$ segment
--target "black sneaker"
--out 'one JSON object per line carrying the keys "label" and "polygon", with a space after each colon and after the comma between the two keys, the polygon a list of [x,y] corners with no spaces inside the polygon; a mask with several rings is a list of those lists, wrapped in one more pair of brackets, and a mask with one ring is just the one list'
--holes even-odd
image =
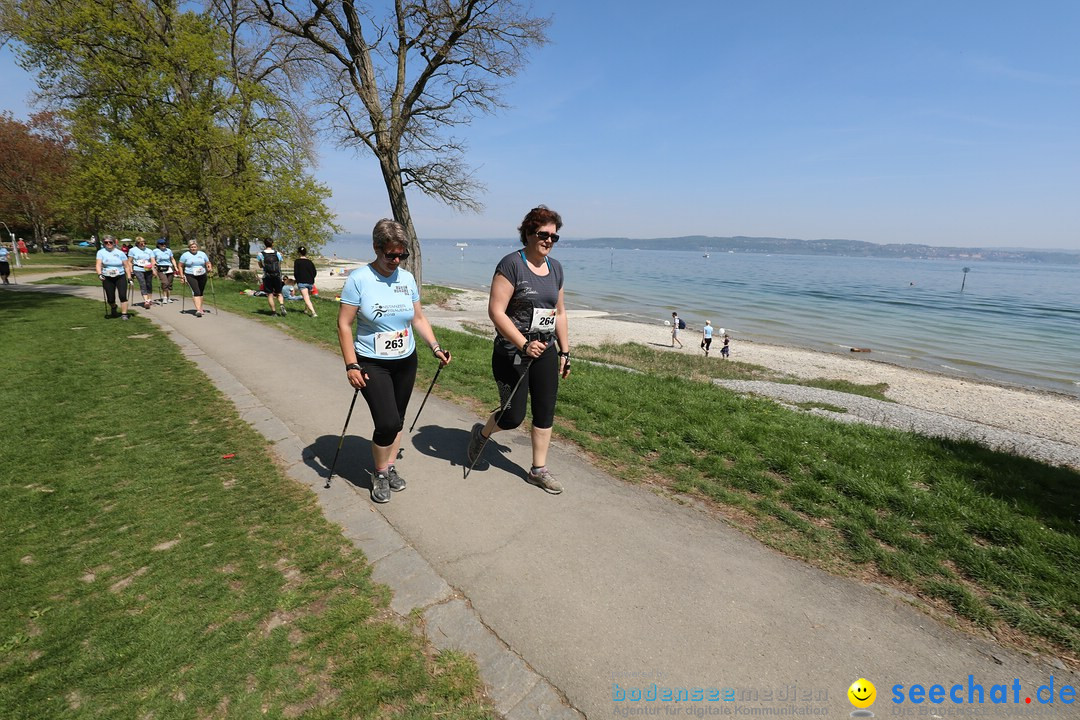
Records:
{"label": "black sneaker", "polygon": [[400,492],[406,488],[406,481],[398,474],[394,465],[390,465],[387,470],[388,482],[390,490],[394,492]]}
{"label": "black sneaker", "polygon": [[476,423],[472,428],[467,449],[467,457],[470,464],[474,464],[477,460],[487,438],[482,435],[483,423]]}
{"label": "black sneaker", "polygon": [[371,497],[374,502],[379,503],[385,503],[389,501],[391,496],[391,492],[389,484],[389,477],[387,473],[375,471],[372,477],[372,484]]}

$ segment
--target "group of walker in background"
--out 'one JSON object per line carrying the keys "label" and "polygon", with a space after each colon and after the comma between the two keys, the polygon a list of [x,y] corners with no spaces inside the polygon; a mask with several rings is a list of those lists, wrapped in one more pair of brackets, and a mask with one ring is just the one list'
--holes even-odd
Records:
{"label": "group of walker in background", "polygon": [[[95,270],[101,280],[107,308],[110,316],[128,320],[128,286],[137,280],[142,298],[142,306],[148,310],[153,304],[162,305],[176,301],[171,296],[174,276],[179,276],[180,282],[189,285],[194,300],[196,317],[203,317],[203,296],[207,281],[214,267],[206,253],[199,249],[197,242],[193,240],[188,243],[188,249],[177,260],[164,237],[158,240],[154,250],[147,248],[144,237],[137,237],[133,245],[117,248],[115,236],[105,235],[95,258]],[[158,302],[153,300],[153,281],[156,277],[159,283],[160,295]]]}
{"label": "group of walker in background", "polygon": [[[679,331],[686,328],[686,323],[678,316],[677,312],[672,312],[671,329],[671,347],[675,348],[676,342],[681,350],[683,345],[679,337]],[[709,356],[714,335],[714,329],[710,321],[706,319],[702,332],[700,347],[707,357]],[[723,358],[728,358],[730,353],[730,336],[720,327],[718,335],[723,341],[721,352]]]}

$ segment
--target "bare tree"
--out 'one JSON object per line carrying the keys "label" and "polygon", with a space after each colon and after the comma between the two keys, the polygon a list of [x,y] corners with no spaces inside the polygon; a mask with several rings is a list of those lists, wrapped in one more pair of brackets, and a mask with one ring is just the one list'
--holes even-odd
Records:
{"label": "bare tree", "polygon": [[546,32],[551,19],[530,17],[528,9],[515,0],[394,0],[392,13],[387,9],[384,16],[352,0],[252,0],[265,22],[305,45],[320,68],[315,87],[318,101],[329,108],[328,124],[339,144],[371,152],[378,160],[394,218],[408,231],[410,259],[407,266],[422,283],[421,254],[405,191],[411,186],[459,210],[480,211],[479,195],[483,190],[464,159],[466,147],[461,139],[446,134],[447,129],[468,124],[477,114],[494,112],[502,106],[500,95],[503,84],[523,67],[528,51],[547,42]]}

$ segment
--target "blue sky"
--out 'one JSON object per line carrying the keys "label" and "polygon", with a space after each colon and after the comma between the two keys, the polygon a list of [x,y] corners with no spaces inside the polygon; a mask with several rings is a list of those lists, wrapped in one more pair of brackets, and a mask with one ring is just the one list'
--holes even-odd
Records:
{"label": "blue sky", "polygon": [[[683,0],[668,4],[635,0],[535,0],[535,13],[553,16],[549,45],[537,51],[503,96],[511,108],[458,131],[471,147],[468,158],[487,189],[483,214],[461,214],[414,193],[409,200],[420,237],[472,238],[511,237],[525,210],[541,202],[563,213],[566,237],[662,237],[697,234],[856,239],[881,243],[1080,249],[1080,4],[1070,0],[889,2],[858,0]],[[390,210],[375,161],[326,144],[316,175],[334,189],[333,207],[347,231],[365,233]],[[0,93],[16,116],[26,116],[20,100],[33,85],[4,52],[0,53]]]}

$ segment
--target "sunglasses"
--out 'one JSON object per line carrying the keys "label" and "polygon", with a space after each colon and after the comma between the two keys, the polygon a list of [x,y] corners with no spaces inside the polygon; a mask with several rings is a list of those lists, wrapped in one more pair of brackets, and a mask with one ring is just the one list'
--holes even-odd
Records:
{"label": "sunglasses", "polygon": [[559,234],[555,233],[551,233],[546,231],[539,231],[534,233],[535,236],[542,241],[550,239],[553,243],[558,242],[560,238]]}
{"label": "sunglasses", "polygon": [[111,240],[106,240],[102,242],[104,243],[102,244],[115,244],[115,241]]}
{"label": "sunglasses", "polygon": [[403,261],[407,260],[410,256],[409,252],[401,252],[399,253],[383,253],[384,257],[388,260],[399,260]]}

